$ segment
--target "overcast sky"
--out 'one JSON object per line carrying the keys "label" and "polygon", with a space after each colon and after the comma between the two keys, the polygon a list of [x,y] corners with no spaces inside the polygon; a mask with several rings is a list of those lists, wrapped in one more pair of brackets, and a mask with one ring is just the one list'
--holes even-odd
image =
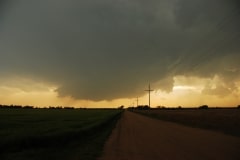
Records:
{"label": "overcast sky", "polygon": [[56,86],[56,92],[61,97],[69,96],[81,100],[87,99],[92,101],[111,100],[122,98],[131,98],[145,95],[143,91],[149,83],[164,92],[169,93],[174,89],[174,77],[180,76],[204,78],[213,78],[217,76],[221,81],[213,86],[206,84],[201,94],[211,94],[219,96],[225,96],[239,89],[237,85],[240,80],[240,8],[238,0],[114,0],[26,0],[22,1],[12,0],[2,0],[0,4],[0,77],[1,85],[17,87],[27,91],[37,89],[41,90],[41,86],[31,85],[25,81],[10,83],[14,79],[24,77],[32,81],[39,82]]}

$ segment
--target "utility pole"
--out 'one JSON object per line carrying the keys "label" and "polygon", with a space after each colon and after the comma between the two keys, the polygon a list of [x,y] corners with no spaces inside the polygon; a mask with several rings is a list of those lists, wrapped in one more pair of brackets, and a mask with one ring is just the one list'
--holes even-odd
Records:
{"label": "utility pole", "polygon": [[137,100],[137,106],[138,108],[138,103],[139,101],[138,96],[136,102]]}
{"label": "utility pole", "polygon": [[150,82],[147,90],[144,90],[150,93],[149,94],[149,108],[150,106],[150,99],[151,91],[154,91],[151,89]]}

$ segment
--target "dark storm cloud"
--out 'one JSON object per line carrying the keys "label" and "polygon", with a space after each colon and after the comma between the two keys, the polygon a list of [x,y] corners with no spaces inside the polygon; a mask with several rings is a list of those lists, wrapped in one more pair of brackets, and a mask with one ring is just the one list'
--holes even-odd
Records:
{"label": "dark storm cloud", "polygon": [[[148,82],[155,83],[158,88],[167,91],[171,91],[173,84],[173,77],[177,75],[187,75],[203,77],[212,77],[216,74],[223,77],[230,77],[231,73],[239,72],[239,62],[235,59],[240,58],[238,42],[240,42],[239,25],[239,6],[236,0],[163,0],[137,1],[119,0],[115,1],[105,0],[90,0],[86,1],[68,0],[31,0],[22,2],[18,1],[5,6],[1,13],[0,42],[0,70],[1,76],[26,76],[36,80],[50,82],[60,86],[57,90],[60,96],[71,96],[78,99],[103,100],[111,100],[117,98],[133,97],[144,94],[143,90]],[[239,80],[236,73],[232,78]]]}

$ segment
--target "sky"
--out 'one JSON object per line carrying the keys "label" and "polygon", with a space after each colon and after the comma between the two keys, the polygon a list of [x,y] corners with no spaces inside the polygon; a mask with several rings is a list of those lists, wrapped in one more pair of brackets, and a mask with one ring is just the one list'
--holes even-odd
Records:
{"label": "sky", "polygon": [[23,1],[7,0],[0,0],[0,104],[15,104],[41,106],[59,105],[64,106],[87,107],[114,107],[122,105],[127,106],[137,105],[136,97],[139,97],[139,105],[148,104],[148,92],[145,91],[150,83],[153,90],[151,106],[165,106],[174,107],[178,106],[193,107],[205,104],[212,106],[236,106],[240,104],[240,8],[240,2],[236,0],[117,0],[27,0]]}

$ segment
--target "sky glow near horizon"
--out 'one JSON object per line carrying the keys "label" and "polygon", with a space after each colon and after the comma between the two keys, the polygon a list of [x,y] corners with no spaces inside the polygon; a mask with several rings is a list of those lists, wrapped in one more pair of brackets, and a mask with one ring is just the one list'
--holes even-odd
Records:
{"label": "sky glow near horizon", "polygon": [[[101,100],[103,101],[81,100],[77,100],[71,97],[59,97],[56,91],[57,87],[55,86],[49,86],[39,83],[35,83],[26,79],[21,81],[26,82],[29,87],[35,86],[35,88],[29,88],[32,90],[23,90],[21,86],[17,86],[15,81],[12,85],[8,84],[5,87],[1,85],[0,90],[0,99],[2,100],[2,104],[6,104],[10,105],[12,104],[31,105],[40,107],[57,106],[71,106],[89,108],[113,107],[117,107],[121,105],[128,107],[133,106],[137,106],[137,98],[128,98],[116,99],[111,101]],[[174,86],[171,92],[165,92],[154,88],[154,90],[151,94],[151,101],[152,107],[163,106],[172,107],[176,107],[180,106],[185,107],[198,107],[198,105],[207,104],[213,107],[233,107],[238,105],[239,99],[240,88],[238,88],[237,92],[224,96],[226,95],[202,94],[206,84],[211,83],[213,89],[216,88],[216,78],[212,79],[201,79],[194,77],[187,78],[183,76],[179,77],[174,77]],[[142,90],[143,94],[145,92],[146,94],[138,98],[139,102],[138,103],[140,105],[144,105],[148,104],[148,93]],[[19,84],[24,85],[24,83],[19,80]],[[191,80],[191,85],[186,83]]]}
{"label": "sky glow near horizon", "polygon": [[150,82],[153,89],[151,106],[170,106],[175,107],[179,106],[192,107],[207,104],[211,106],[236,106],[240,104],[240,29],[240,3],[236,0],[163,0],[159,1],[151,0],[147,2],[136,0],[118,0],[114,2],[107,0],[100,1],[96,0],[81,1],[71,0],[44,0],[40,1],[34,0],[23,1],[0,1],[0,104],[15,104],[41,106],[65,106],[88,107],[116,107],[120,105],[129,106],[137,104],[135,97],[139,97],[139,105],[148,104],[148,96],[145,90]]}

